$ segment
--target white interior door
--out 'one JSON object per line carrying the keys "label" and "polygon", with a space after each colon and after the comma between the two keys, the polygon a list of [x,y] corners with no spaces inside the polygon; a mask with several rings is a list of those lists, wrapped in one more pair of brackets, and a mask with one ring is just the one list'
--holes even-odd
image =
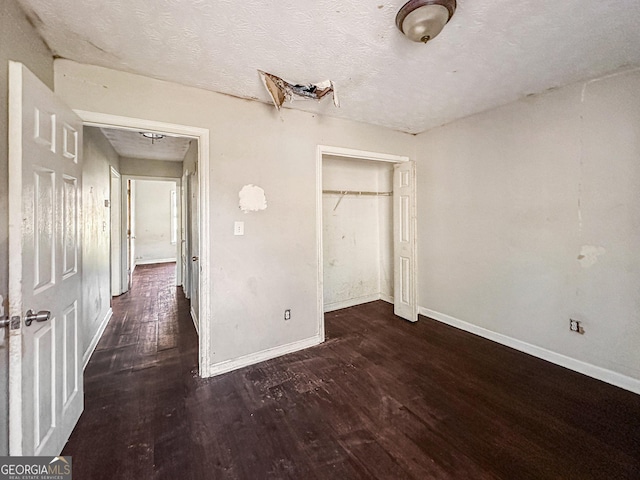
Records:
{"label": "white interior door", "polygon": [[190,226],[191,230],[190,241],[191,267],[190,292],[191,312],[195,324],[199,327],[199,306],[200,264],[199,257],[200,253],[199,238],[200,238],[199,231],[200,220],[199,211],[199,180],[197,175],[189,175],[190,185],[189,191],[190,197]]}
{"label": "white interior door", "polygon": [[394,168],[393,191],[394,231],[394,311],[396,315],[413,322],[417,321],[416,278],[416,210],[415,187],[415,163],[411,161],[396,164]]}
{"label": "white interior door", "polygon": [[127,182],[127,215],[126,219],[127,227],[127,242],[126,246],[127,254],[127,286],[126,291],[131,289],[133,281],[133,274],[136,266],[135,259],[135,189],[135,180],[129,179]]}
{"label": "white interior door", "polygon": [[183,232],[181,227],[182,223],[182,207],[181,182],[176,181],[174,184],[174,191],[172,192],[171,225],[172,235],[175,234],[176,276],[176,286],[181,286],[183,283],[183,259],[182,254],[183,250],[182,246]]}
{"label": "white interior door", "polygon": [[183,281],[183,292],[188,300],[190,297],[191,264],[190,257],[190,215],[189,178],[189,174],[185,173],[182,178],[181,186],[182,202],[181,200],[182,216],[182,223],[181,227],[182,231],[181,250],[180,254],[182,258],[182,265],[183,273],[182,277]]}
{"label": "white interior door", "polygon": [[[22,317],[22,322],[15,322],[10,328],[9,395],[9,435],[11,455],[59,455],[83,409],[82,350],[80,343],[81,302],[81,238],[80,240],[82,121],[22,64],[10,62],[9,123],[9,185],[10,313],[13,318]],[[51,312],[48,317],[44,314],[27,326],[27,310]]]}
{"label": "white interior door", "polygon": [[122,196],[121,189],[121,178],[119,173],[111,166],[110,214],[110,222],[111,228],[110,233],[111,261],[110,259],[111,269],[111,293],[113,297],[123,293],[121,285],[122,276],[121,271],[122,262],[121,215],[121,200]]}

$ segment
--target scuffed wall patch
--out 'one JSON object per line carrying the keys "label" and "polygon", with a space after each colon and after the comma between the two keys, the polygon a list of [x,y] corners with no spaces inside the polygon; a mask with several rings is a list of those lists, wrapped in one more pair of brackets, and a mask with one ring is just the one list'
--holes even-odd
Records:
{"label": "scuffed wall patch", "polygon": [[588,268],[592,266],[598,262],[598,258],[606,253],[606,249],[602,247],[585,245],[581,247],[581,251],[577,258],[583,268]]}
{"label": "scuffed wall patch", "polygon": [[239,208],[245,213],[256,211],[265,210],[267,207],[266,197],[264,191],[261,187],[250,184],[244,186],[239,193]]}

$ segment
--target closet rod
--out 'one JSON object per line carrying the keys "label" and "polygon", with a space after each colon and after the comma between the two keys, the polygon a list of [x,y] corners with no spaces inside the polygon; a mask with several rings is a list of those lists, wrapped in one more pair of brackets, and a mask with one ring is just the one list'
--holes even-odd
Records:
{"label": "closet rod", "polygon": [[323,193],[329,194],[346,195],[359,195],[380,196],[391,196],[393,192],[379,192],[361,191],[339,190],[323,190]]}

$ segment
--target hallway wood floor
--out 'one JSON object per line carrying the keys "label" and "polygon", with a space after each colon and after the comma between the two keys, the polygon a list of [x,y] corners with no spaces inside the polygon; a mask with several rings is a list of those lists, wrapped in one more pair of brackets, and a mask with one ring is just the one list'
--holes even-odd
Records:
{"label": "hallway wood floor", "polygon": [[640,479],[640,396],[630,393],[423,317],[415,325],[394,316],[392,305],[376,302],[326,314],[327,341],[322,345],[206,380],[197,377],[197,338],[182,291],[174,286],[173,264],[137,267],[132,291],[114,300],[114,315],[85,372],[85,410],[63,453],[72,456],[74,480],[119,479],[256,479],[508,479]]}

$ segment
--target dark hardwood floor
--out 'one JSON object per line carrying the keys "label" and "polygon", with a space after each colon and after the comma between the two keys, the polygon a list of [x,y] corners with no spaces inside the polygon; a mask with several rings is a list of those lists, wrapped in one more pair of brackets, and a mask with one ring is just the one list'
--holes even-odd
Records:
{"label": "dark hardwood floor", "polygon": [[640,396],[631,393],[422,317],[413,325],[394,316],[392,306],[380,301],[326,314],[327,341],[322,345],[209,379],[197,377],[197,338],[182,291],[173,286],[173,264],[138,267],[132,291],[114,300],[114,315],[85,372],[85,410],[63,454],[72,455],[74,480],[103,479],[460,479],[640,479]]}

